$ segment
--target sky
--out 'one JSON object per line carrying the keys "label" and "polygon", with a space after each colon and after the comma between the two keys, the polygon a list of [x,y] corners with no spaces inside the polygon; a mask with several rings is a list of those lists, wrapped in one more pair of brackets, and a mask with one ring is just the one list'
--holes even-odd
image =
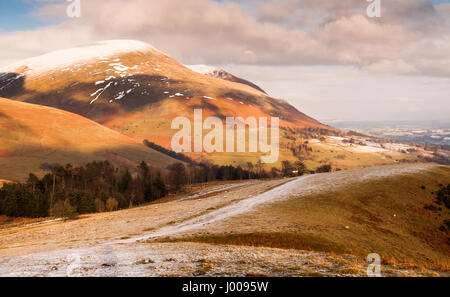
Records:
{"label": "sky", "polygon": [[66,11],[69,2],[61,0],[1,0],[0,5],[0,67],[51,51],[109,39],[134,39],[146,41],[184,64],[203,64],[221,67],[232,73],[257,83],[274,97],[283,98],[305,113],[321,120],[352,120],[365,121],[388,120],[449,120],[450,108],[450,0],[381,0],[381,18],[369,18],[365,12],[370,3],[365,0],[175,0],[81,0],[82,13],[80,18],[67,18]]}

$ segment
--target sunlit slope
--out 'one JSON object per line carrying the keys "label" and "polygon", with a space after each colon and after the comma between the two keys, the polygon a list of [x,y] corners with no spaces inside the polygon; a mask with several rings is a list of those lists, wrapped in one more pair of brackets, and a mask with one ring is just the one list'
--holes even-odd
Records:
{"label": "sunlit slope", "polygon": [[42,164],[68,163],[77,164],[93,160],[102,160],[106,159],[119,165],[134,167],[138,162],[145,160],[156,166],[164,167],[176,161],[169,157],[146,147],[137,141],[76,114],[48,107],[26,103],[0,98],[0,179],[14,180],[23,179],[30,172],[38,171]]}

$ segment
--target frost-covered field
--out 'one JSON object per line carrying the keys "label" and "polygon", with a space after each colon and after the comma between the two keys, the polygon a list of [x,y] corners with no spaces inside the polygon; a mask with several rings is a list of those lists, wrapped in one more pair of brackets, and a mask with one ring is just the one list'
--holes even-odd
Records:
{"label": "frost-covered field", "polygon": [[[58,277],[79,277],[84,276],[115,277],[198,276],[347,276],[365,276],[367,265],[364,258],[347,255],[343,256],[329,255],[325,253],[258,247],[215,245],[196,243],[131,243],[127,244],[106,244],[87,249],[71,249],[52,252],[45,252],[2,260],[0,271],[0,276],[20,276],[33,277],[37,276]],[[417,271],[383,266],[383,275],[410,276],[418,275]]]}
{"label": "frost-covered field", "polygon": [[[120,237],[129,234],[111,233],[107,230],[97,229],[96,239],[84,242],[80,240],[70,244],[70,239],[75,238],[80,225],[75,225],[73,230],[61,223],[22,232],[17,230],[12,234],[0,233],[1,237],[10,235],[10,240],[15,242],[14,249],[21,250],[21,246],[27,243],[27,236],[35,236],[37,231],[52,238],[59,236],[60,245],[54,243],[46,249],[45,243],[33,252],[20,251],[8,256],[7,246],[0,255],[0,276],[33,276],[37,275],[58,276],[72,275],[95,276],[109,275],[132,276],[191,275],[299,275],[313,273],[319,273],[328,275],[346,274],[339,270],[351,268],[352,274],[363,274],[364,260],[356,257],[330,257],[325,254],[302,251],[215,245],[192,243],[156,243],[147,241],[174,235],[180,236],[206,230],[218,222],[232,219],[237,216],[256,209],[263,205],[295,197],[302,196],[345,185],[349,183],[428,170],[435,165],[410,165],[377,167],[306,176],[291,180],[272,182],[260,182],[256,186],[249,183],[216,188],[222,190],[215,196],[199,199],[192,198],[188,200],[165,203],[150,207],[152,212],[136,213],[137,209],[133,212],[117,213],[117,218],[113,214],[97,220],[82,219],[73,223],[88,225],[83,227],[93,229],[103,225],[112,228],[116,225],[120,231],[120,224],[130,224],[126,230],[135,229],[136,235]],[[139,221],[133,222],[129,217],[139,214],[149,221],[156,221],[159,213],[174,219],[179,216],[181,220],[162,223],[155,227],[143,232]],[[187,213],[187,209],[192,211],[190,216],[180,217],[181,212]],[[64,234],[55,232],[56,228],[64,226]],[[214,189],[202,193],[215,193]],[[255,193],[258,188],[260,193]],[[108,235],[102,236],[102,232]]]}

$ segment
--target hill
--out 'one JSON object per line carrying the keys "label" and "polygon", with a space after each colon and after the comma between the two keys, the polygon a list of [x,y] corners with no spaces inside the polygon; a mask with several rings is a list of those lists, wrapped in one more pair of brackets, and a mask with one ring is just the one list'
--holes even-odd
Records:
{"label": "hill", "polygon": [[[81,115],[139,141],[147,140],[170,149],[170,140],[176,131],[171,129],[171,121],[178,116],[184,116],[192,120],[194,109],[202,108],[205,119],[209,116],[226,117],[280,117],[280,127],[321,130],[336,134],[336,130],[317,121],[299,111],[285,101],[270,96],[256,88],[243,83],[206,75],[193,71],[151,46],[142,42],[125,40],[115,40],[102,42],[82,47],[58,51],[17,63],[2,70],[0,76],[0,96],[19,101],[54,107]],[[201,155],[192,157],[202,157],[227,164],[236,159],[225,154],[215,154],[210,156]],[[244,164],[251,158],[257,159],[258,155],[244,154],[237,160]]]}
{"label": "hill", "polygon": [[[449,228],[445,221],[449,219],[445,204],[436,204],[438,193],[443,185],[450,183],[450,170],[448,166],[413,164],[415,165],[384,166],[312,175],[295,179],[264,180],[196,185],[187,192],[145,206],[113,212],[87,215],[71,221],[48,221],[14,227],[14,222],[7,223],[0,232],[0,275],[53,276],[65,276],[69,262],[66,255],[79,255],[81,265],[73,274],[88,276],[117,272],[116,276],[256,276],[366,276],[366,258],[369,253],[378,253],[382,258],[382,276],[448,275],[448,240]],[[105,245],[115,260],[105,265]]]}
{"label": "hill", "polygon": [[170,164],[178,162],[168,156],[146,147],[138,141],[85,118],[79,115],[49,107],[31,104],[0,98],[0,179],[17,180],[22,180],[27,177],[29,172],[41,172],[45,169],[43,164],[83,164],[90,161],[99,160],[108,160],[119,166],[135,167],[140,162],[144,160],[155,166],[164,168]]}
{"label": "hill", "polygon": [[442,271],[449,271],[450,215],[448,207],[437,198],[439,192],[450,184],[450,166],[440,166],[408,165],[406,166],[388,166],[351,170],[343,172],[322,174],[299,179],[296,189],[290,191],[288,195],[282,191],[283,199],[278,200],[272,195],[274,201],[247,213],[230,218],[194,235],[186,235],[176,241],[188,241],[220,244],[307,250],[318,252],[325,252],[338,255],[349,254],[364,258],[371,253],[378,253],[382,258],[384,265],[395,265],[399,267],[436,269]]}

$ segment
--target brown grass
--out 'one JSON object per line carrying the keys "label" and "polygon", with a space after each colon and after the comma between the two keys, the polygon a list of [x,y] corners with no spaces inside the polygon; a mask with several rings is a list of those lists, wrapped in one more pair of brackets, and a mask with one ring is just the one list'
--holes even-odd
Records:
{"label": "brown grass", "polygon": [[[218,230],[208,234],[192,237],[187,240],[207,243],[272,247],[288,249],[299,249],[355,255],[365,257],[370,253],[379,253],[385,263],[414,267],[436,268],[448,272],[450,255],[449,234],[438,230],[444,219],[449,218],[448,210],[437,213],[424,209],[425,205],[433,202],[434,196],[440,185],[450,183],[450,167],[441,166],[429,171],[410,175],[391,177],[348,185],[344,188],[313,195],[300,197],[273,204],[233,219],[232,226],[227,225],[227,234]],[[421,189],[422,184],[426,186],[426,190]],[[228,230],[233,230],[231,235]]]}
{"label": "brown grass", "polygon": [[36,223],[46,220],[48,220],[48,218],[16,218],[8,217],[4,215],[0,215],[0,230],[5,229],[13,228],[29,224]]}
{"label": "brown grass", "polygon": [[107,159],[117,166],[126,166],[132,169],[143,160],[163,168],[176,161],[168,156],[145,147],[141,142],[119,133],[83,117],[72,113],[48,107],[31,104],[0,98],[0,179],[5,179],[19,181],[25,180],[30,172],[41,174],[40,165],[44,163],[55,164],[55,163],[64,164],[68,163],[79,164]]}
{"label": "brown grass", "polygon": [[[231,234],[192,237],[180,239],[173,239],[176,241],[182,241],[199,242],[213,244],[240,245],[244,246],[263,247],[304,250],[330,252],[330,246],[333,246],[332,250],[341,253],[345,253],[349,251],[345,249],[345,246],[338,245],[324,238],[307,235],[292,233],[282,233],[278,232],[268,233],[257,232],[253,233]],[[165,241],[169,242],[173,240],[167,238],[160,241]]]}

